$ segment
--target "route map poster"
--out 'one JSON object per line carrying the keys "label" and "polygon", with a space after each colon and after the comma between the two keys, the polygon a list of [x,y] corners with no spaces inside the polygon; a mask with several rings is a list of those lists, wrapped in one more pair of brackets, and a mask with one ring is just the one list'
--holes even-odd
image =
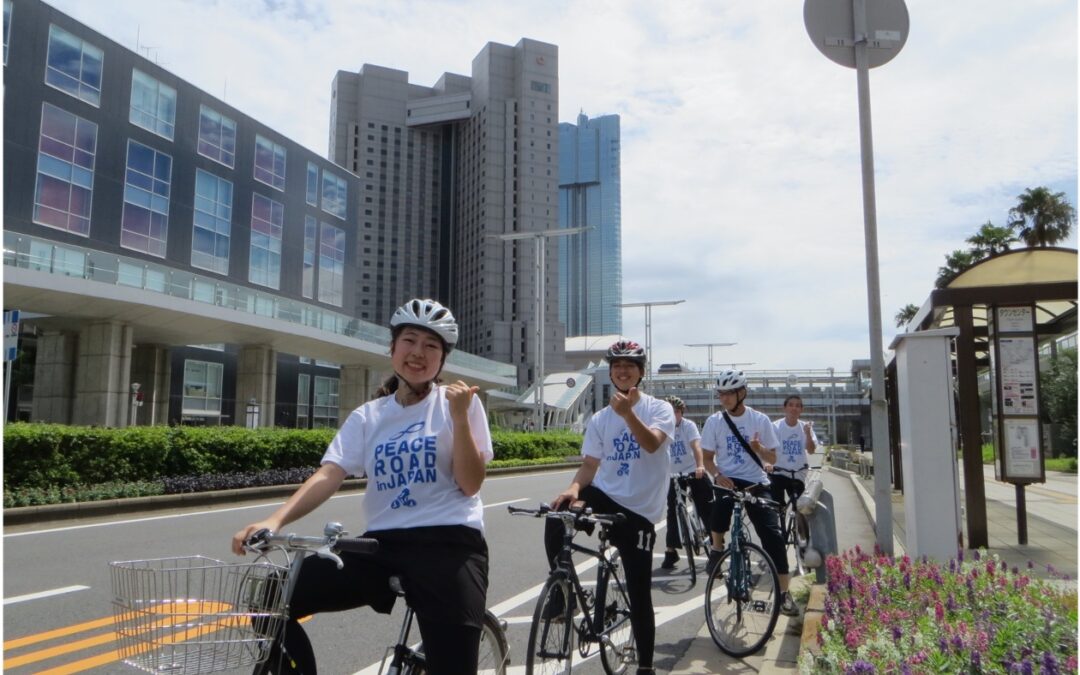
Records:
{"label": "route map poster", "polygon": [[1003,415],[1037,415],[1037,395],[1036,358],[1034,342],[1029,336],[1015,338],[999,338],[999,355],[1001,371],[1000,388]]}
{"label": "route map poster", "polygon": [[1009,478],[1039,478],[1041,474],[1041,460],[1039,450],[1038,428],[1037,419],[1004,419],[1004,431],[1005,461]]}

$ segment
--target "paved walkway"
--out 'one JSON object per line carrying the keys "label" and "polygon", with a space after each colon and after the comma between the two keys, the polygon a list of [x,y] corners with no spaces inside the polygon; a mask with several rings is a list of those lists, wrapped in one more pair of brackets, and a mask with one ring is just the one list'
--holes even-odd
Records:
{"label": "paved walkway", "polygon": [[[1048,564],[1075,582],[1077,578],[1077,475],[1047,471],[1047,482],[1026,488],[1028,519],[1028,545],[1017,544],[1015,487],[995,481],[993,466],[984,467],[990,552],[1023,569],[1030,560],[1036,565],[1033,574],[1046,577]],[[671,669],[672,675],[698,675],[708,673],[795,673],[801,644],[802,620],[781,615],[774,638],[768,643],[763,653],[741,660],[733,659],[721,653],[712,641],[703,617],[701,629],[684,654]],[[872,550],[876,540],[874,525],[873,479],[862,479],[852,472],[828,468],[822,472],[823,484],[833,497],[839,550],[844,551],[857,545]],[[898,555],[904,552],[904,495],[895,491],[892,496],[894,528],[894,550]],[[809,584],[815,577],[809,575],[792,584]]]}

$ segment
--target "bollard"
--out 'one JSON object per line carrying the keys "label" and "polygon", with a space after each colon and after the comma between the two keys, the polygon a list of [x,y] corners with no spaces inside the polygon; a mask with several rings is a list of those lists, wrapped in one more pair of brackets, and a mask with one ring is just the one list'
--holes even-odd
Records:
{"label": "bollard", "polygon": [[824,561],[828,555],[836,555],[838,551],[835,518],[833,507],[833,498],[827,490],[821,489],[814,508],[804,510],[803,504],[799,503],[799,510],[806,518],[809,529],[809,548],[813,549],[819,554],[820,560],[815,569],[817,583],[825,583],[827,572]]}

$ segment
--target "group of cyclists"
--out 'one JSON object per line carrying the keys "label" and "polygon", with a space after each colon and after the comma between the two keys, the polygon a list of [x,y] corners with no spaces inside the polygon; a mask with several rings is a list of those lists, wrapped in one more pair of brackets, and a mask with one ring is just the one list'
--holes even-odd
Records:
{"label": "group of cyclists", "polygon": [[[493,450],[487,418],[476,387],[460,381],[442,385],[439,376],[459,334],[452,311],[432,299],[412,299],[396,310],[391,319],[390,358],[394,372],[371,400],[351,412],[328,447],[317,471],[269,517],[244,527],[232,537],[232,551],[243,556],[247,539],[258,530],[276,531],[307,514],[331,497],[350,474],[369,478],[363,501],[368,536],[380,542],[374,554],[342,554],[343,568],[315,555],[305,560],[297,579],[286,627],[265,664],[265,673],[316,673],[315,656],[299,619],[312,614],[367,606],[389,615],[396,599],[388,578],[399,575],[404,581],[406,601],[416,614],[430,674],[475,674],[488,585],[488,553],[479,494]],[[614,389],[609,404],[589,419],[582,446],[583,461],[568,487],[553,498],[551,507],[561,509],[580,501],[598,513],[623,513],[626,518],[611,528],[610,539],[623,559],[640,675],[654,674],[655,619],[651,594],[655,526],[668,510],[667,552],[661,567],[672,568],[677,561],[678,529],[671,524],[671,473],[692,472],[698,512],[708,514],[713,546],[708,563],[714,565],[730,523],[731,507],[725,500],[713,500],[709,483],[779,495],[801,492],[807,452],[813,452],[817,442],[811,425],[800,420],[802,401],[792,396],[784,403],[785,417],[775,423],[745,404],[747,380],[741,371],[723,371],[716,384],[723,410],[708,417],[700,435],[680,399],[657,399],[639,389],[647,367],[645,350],[635,342],[620,339],[606,351],[610,377]],[[799,613],[787,590],[788,566],[776,510],[751,506],[750,516],[764,547],[781,573],[782,612]],[[562,522],[548,519],[543,541],[551,566],[562,542]]]}

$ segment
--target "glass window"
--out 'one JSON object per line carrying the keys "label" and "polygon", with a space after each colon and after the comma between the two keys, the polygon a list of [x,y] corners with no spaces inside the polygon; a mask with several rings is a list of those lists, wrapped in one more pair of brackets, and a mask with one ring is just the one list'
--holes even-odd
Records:
{"label": "glass window", "polygon": [[223,374],[223,364],[192,360],[185,360],[184,372],[182,408],[183,414],[188,415],[209,416],[220,416],[221,410],[221,397]]}
{"label": "glass window", "polygon": [[311,216],[305,216],[302,280],[302,296],[306,298],[312,298],[314,293],[317,223],[315,218]]}
{"label": "glass window", "polygon": [[98,125],[45,102],[42,110],[34,204],[33,222],[65,230],[84,236],[89,236]]}
{"label": "glass window", "polygon": [[319,249],[319,266],[318,301],[341,307],[343,303],[343,286],[345,247],[345,230],[321,222]]}
{"label": "glass window", "polygon": [[[103,51],[55,25],[50,25],[45,83],[97,107],[100,103],[102,77]],[[5,26],[5,64],[6,62],[7,29]],[[8,23],[8,10],[5,4],[5,23]]]}
{"label": "glass window", "polygon": [[298,377],[296,425],[299,428],[310,428],[309,411],[309,403],[311,392],[310,375],[301,373]]}
{"label": "glass window", "polygon": [[204,105],[200,105],[198,153],[230,168],[234,168],[235,160],[236,138],[236,123],[231,119]]}
{"label": "glass window", "polygon": [[10,27],[12,8],[12,0],[4,0],[3,7],[4,12],[3,17],[3,29],[4,33],[3,38],[3,63],[6,67],[7,61],[8,47],[10,35]]}
{"label": "glass window", "polygon": [[307,175],[306,198],[307,205],[318,206],[318,187],[319,171],[317,165],[311,162],[307,162]]}
{"label": "glass window", "polygon": [[170,140],[174,137],[176,102],[176,90],[160,82],[154,78],[133,68],[129,122]]}
{"label": "glass window", "polygon": [[191,262],[192,266],[223,274],[228,274],[231,227],[231,219],[233,188],[232,183],[200,169],[196,171]]}
{"label": "glass window", "polygon": [[323,179],[322,209],[327,212],[343,220],[347,217],[347,184],[344,179],[328,171],[323,170]]}
{"label": "glass window", "polygon": [[284,191],[285,179],[286,155],[285,148],[262,136],[256,135],[254,178],[279,190]]}
{"label": "glass window", "polygon": [[339,380],[334,378],[315,376],[314,385],[313,428],[329,427],[336,428],[338,416]]}
{"label": "glass window", "polygon": [[125,177],[124,200],[121,225],[121,246],[160,257],[165,257],[171,182],[171,156],[129,139]]}
{"label": "glass window", "polygon": [[249,281],[258,284],[276,289],[280,288],[281,246],[283,223],[283,205],[262,195],[255,193],[252,199],[251,234],[249,269]]}

